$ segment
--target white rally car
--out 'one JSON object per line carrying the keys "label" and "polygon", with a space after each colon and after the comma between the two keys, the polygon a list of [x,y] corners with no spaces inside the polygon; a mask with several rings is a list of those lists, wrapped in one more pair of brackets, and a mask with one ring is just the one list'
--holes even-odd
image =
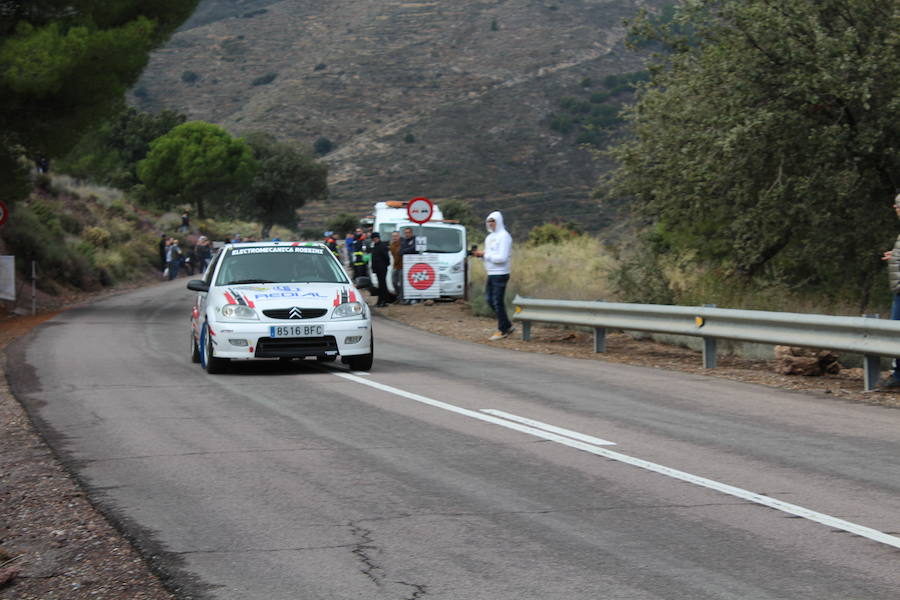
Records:
{"label": "white rally car", "polygon": [[354,370],[369,370],[372,365],[374,348],[370,310],[359,292],[349,280],[341,264],[324,244],[301,242],[261,242],[226,245],[214,257],[202,279],[188,281],[187,288],[198,292],[191,318],[191,357],[210,373],[226,372],[231,359],[288,359],[313,357],[321,361],[333,361],[338,356]]}

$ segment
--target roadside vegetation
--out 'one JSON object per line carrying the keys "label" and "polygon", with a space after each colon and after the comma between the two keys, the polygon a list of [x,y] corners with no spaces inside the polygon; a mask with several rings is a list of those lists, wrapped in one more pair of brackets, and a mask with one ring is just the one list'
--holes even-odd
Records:
{"label": "roadside vegetation", "polygon": [[797,310],[811,306],[815,312],[886,312],[890,302],[881,254],[891,248],[899,227],[891,205],[900,185],[900,15],[893,2],[860,0],[747,0],[739,2],[699,1],[679,4],[666,20],[645,13],[632,24],[632,42],[659,49],[648,65],[651,81],[638,85],[636,102],[622,113],[629,133],[607,152],[619,166],[596,192],[602,202],[628,198],[633,215],[631,240],[622,247],[615,282],[626,298],[636,301]]}

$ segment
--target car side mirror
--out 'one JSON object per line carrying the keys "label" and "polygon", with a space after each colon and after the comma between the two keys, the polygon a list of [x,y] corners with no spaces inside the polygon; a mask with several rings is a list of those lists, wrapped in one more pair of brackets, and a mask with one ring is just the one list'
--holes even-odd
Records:
{"label": "car side mirror", "polygon": [[187,288],[194,291],[201,292],[208,292],[210,286],[203,280],[196,279],[190,280],[187,284]]}
{"label": "car side mirror", "polygon": [[356,288],[360,289],[371,288],[371,279],[367,276],[360,276],[354,279],[354,284]]}

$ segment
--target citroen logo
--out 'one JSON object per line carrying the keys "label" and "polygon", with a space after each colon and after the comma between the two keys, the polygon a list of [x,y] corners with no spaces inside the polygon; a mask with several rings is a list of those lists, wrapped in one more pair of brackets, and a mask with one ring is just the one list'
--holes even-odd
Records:
{"label": "citroen logo", "polygon": [[289,310],[288,317],[290,319],[302,319],[302,313],[301,309],[297,307],[294,307]]}

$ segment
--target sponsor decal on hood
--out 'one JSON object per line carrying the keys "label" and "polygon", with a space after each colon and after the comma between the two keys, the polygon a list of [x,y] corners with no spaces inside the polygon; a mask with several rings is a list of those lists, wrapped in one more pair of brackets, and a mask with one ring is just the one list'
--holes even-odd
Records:
{"label": "sponsor decal on hood", "polygon": [[287,300],[294,302],[299,299],[310,301],[314,304],[324,304],[330,298],[335,286],[334,284],[316,284],[287,284],[232,286],[223,291],[223,296],[228,304],[244,304],[251,307],[264,303],[276,304],[280,301]]}

